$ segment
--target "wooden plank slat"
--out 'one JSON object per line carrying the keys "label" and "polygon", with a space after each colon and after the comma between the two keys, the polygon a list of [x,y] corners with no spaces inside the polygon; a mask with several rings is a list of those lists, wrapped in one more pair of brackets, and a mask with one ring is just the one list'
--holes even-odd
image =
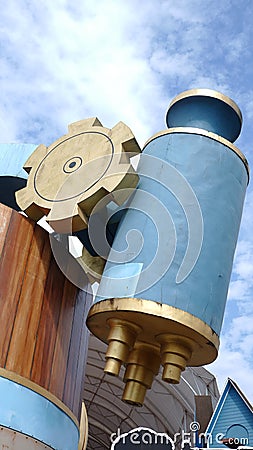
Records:
{"label": "wooden plank slat", "polygon": [[6,369],[11,370],[25,377],[30,378],[30,374],[32,366],[35,346],[36,345],[37,333],[41,312],[44,293],[45,282],[49,267],[51,256],[51,252],[47,234],[40,227],[36,227],[31,244],[30,250],[28,256],[18,305],[14,322],[13,330],[6,363]]}
{"label": "wooden plank slat", "polygon": [[71,409],[73,408],[74,397],[78,365],[78,358],[75,356],[80,354],[81,345],[82,329],[85,325],[85,313],[86,311],[85,304],[80,297],[80,295],[76,295],[76,301],[73,322],[72,327],[72,331],[69,351],[64,390],[63,398],[63,402]]}
{"label": "wooden plank slat", "polygon": [[5,205],[0,204],[1,209],[0,218],[0,255],[1,255],[3,250],[4,244],[6,240],[6,236],[8,231],[9,225],[11,219],[12,211],[10,208],[3,206]]}
{"label": "wooden plank slat", "polygon": [[0,366],[5,367],[12,331],[18,303],[23,282],[23,275],[27,260],[27,254],[30,248],[33,235],[34,224],[29,220],[14,211],[10,217],[9,226],[1,256],[0,265],[0,306],[1,310],[0,321]]}
{"label": "wooden plank slat", "polygon": [[61,307],[61,303],[64,284],[64,277],[58,268],[52,255],[51,257],[50,266],[44,292],[43,303],[37,337],[37,341],[34,356],[33,365],[31,373],[31,380],[37,383],[47,389],[49,388],[56,338]]}
{"label": "wooden plank slat", "polygon": [[63,397],[64,387],[70,342],[75,303],[76,299],[76,287],[70,283],[67,279],[65,279],[64,288],[62,299],[62,304],[59,321],[57,332],[54,355],[52,365],[51,377],[50,381],[49,390],[61,400]]}
{"label": "wooden plank slat", "polygon": [[83,393],[85,373],[85,367],[87,355],[88,345],[89,333],[88,329],[86,325],[86,320],[88,312],[92,302],[92,295],[88,292],[86,293],[80,290],[78,294],[79,297],[79,301],[83,302],[85,306],[84,313],[84,317],[82,330],[80,342],[81,344],[79,349],[78,358],[78,362],[76,374],[76,379],[72,410],[78,419],[80,419],[81,406],[81,402]]}

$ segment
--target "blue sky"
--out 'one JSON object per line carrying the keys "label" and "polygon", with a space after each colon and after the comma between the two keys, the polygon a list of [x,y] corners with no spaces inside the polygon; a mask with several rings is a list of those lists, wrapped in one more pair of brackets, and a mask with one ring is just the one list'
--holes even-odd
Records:
{"label": "blue sky", "polygon": [[[246,156],[253,168],[252,142],[253,118],[253,0],[247,0],[137,0],[84,0],[76,2],[65,0],[44,0],[40,2],[33,0],[9,0],[1,10],[0,25],[0,66],[1,88],[0,118],[1,142],[22,142],[48,145],[65,132],[69,123],[88,117],[97,116],[106,127],[111,128],[120,120],[124,121],[133,131],[140,145],[156,132],[165,128],[165,114],[170,100],[183,90],[198,87],[217,89],[237,102],[243,113],[243,126],[241,134],[236,144]],[[207,368],[217,376],[221,389],[228,376],[235,380],[252,402],[253,398],[252,376],[253,372],[253,241],[252,230],[253,210],[253,191],[251,183],[248,189],[221,339],[219,359]]]}

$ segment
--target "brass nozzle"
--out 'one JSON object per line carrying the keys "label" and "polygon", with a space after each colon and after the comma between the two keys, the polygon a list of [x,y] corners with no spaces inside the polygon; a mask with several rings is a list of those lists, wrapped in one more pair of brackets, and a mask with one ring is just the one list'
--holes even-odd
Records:
{"label": "brass nozzle", "polygon": [[142,406],[145,398],[146,390],[150,389],[155,375],[158,373],[160,365],[160,359],[159,348],[152,345],[141,342],[136,342],[135,346],[129,355],[127,366],[124,378],[126,385],[123,393],[122,400],[130,404],[137,406]]}
{"label": "brass nozzle", "polygon": [[107,374],[118,376],[122,363],[126,362],[130,351],[133,347],[138,333],[142,330],[140,327],[130,322],[123,320],[113,318],[108,320],[108,323],[110,327],[110,331],[107,340],[109,343],[108,348],[106,354],[106,364],[104,370]]}
{"label": "brass nozzle", "polygon": [[182,336],[175,335],[167,333],[156,337],[156,340],[161,343],[161,357],[163,368],[164,366],[162,377],[163,380],[173,384],[178,384],[180,381],[181,373],[185,368],[191,356],[192,352],[192,347],[193,341],[189,338]]}

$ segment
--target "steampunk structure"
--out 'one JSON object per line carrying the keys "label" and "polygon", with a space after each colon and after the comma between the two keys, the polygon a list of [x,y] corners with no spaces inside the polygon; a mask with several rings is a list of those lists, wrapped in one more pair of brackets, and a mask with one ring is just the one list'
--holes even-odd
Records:
{"label": "steampunk structure", "polygon": [[[161,391],[175,399],[175,423],[170,424],[169,413],[154,408],[148,419],[149,426],[163,425],[171,435],[193,419],[194,401],[183,397],[197,394],[193,386],[198,376],[203,378],[197,393],[206,394],[211,381],[213,388],[209,393],[214,407],[218,398],[217,389],[212,376],[201,367],[217,358],[220,334],[245,194],[249,178],[249,168],[245,157],[233,143],[240,133],[242,118],[240,110],[231,99],[215,91],[197,89],[183,92],[171,102],[166,118],[168,129],[158,133],[149,139],[142,152],[131,130],[121,122],[111,129],[105,128],[97,118],[87,119],[70,125],[67,134],[48,147],[19,144],[2,145],[0,241],[1,314],[0,339],[0,409],[1,443],[12,449],[84,450],[87,445],[88,425],[107,432],[114,429],[106,419],[104,425],[94,417],[93,408],[109,411],[114,400],[118,404],[120,395],[125,404],[118,418],[112,421],[120,427],[137,425],[142,411],[134,407],[157,402]],[[74,234],[82,245],[82,255],[75,257],[70,253],[68,244]],[[95,431],[88,448],[107,448]],[[51,228],[50,234],[36,222],[44,217]],[[94,303],[91,285],[95,281],[100,283]],[[131,157],[139,155],[138,168],[134,170]],[[93,334],[87,363],[89,331]],[[98,395],[107,384],[107,394]],[[150,391],[145,402],[146,390]]]}

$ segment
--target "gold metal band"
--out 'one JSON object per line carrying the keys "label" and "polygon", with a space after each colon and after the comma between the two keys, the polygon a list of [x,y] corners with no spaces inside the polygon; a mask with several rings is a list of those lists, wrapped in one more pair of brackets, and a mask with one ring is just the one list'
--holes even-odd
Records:
{"label": "gold metal band", "polygon": [[[87,324],[92,333],[100,339],[109,343],[107,354],[107,364],[111,375],[118,375],[122,363],[127,364],[124,378],[125,386],[122,400],[132,405],[141,406],[144,401],[146,390],[151,388],[154,377],[159,372],[160,362],[163,366],[162,379],[173,384],[179,383],[181,374],[186,366],[198,366],[212,362],[217,356],[219,344],[219,338],[209,326],[200,319],[187,312],[166,304],[161,304],[153,301],[136,298],[116,298],[100,301],[92,306],[88,315]],[[131,331],[138,326],[138,330],[133,340]]]}
{"label": "gold metal band", "polygon": [[227,104],[228,105],[235,111],[239,118],[242,124],[242,115],[241,111],[236,103],[229,97],[215,90],[209,89],[195,88],[197,89],[193,89],[185,91],[176,96],[171,102],[169,106],[169,108],[176,103],[181,100],[192,96],[205,96],[218,99],[219,100]]}
{"label": "gold metal band", "polygon": [[3,368],[0,368],[0,377],[6,378],[31,390],[39,394],[53,403],[66,414],[67,414],[77,427],[79,430],[79,423],[76,417],[68,407],[55,396],[51,393],[49,391],[28,379],[17,374],[11,371],[7,370]]}
{"label": "gold metal band", "polygon": [[94,335],[106,342],[109,334],[108,319],[115,318],[122,320],[126,320],[142,327],[143,331],[139,333],[137,340],[158,346],[157,336],[168,332],[192,338],[196,344],[195,350],[192,355],[188,365],[202,365],[212,362],[217,356],[219,345],[219,336],[212,330],[210,326],[197,317],[187,312],[170,305],[157,303],[158,302],[136,298],[114,298],[95,303],[90,309],[87,320],[87,325]]}
{"label": "gold metal band", "polygon": [[250,171],[248,162],[244,154],[234,145],[226,139],[212,132],[210,132],[200,128],[190,127],[174,127],[176,128],[171,128],[163,130],[155,134],[149,139],[147,141],[144,145],[143,151],[147,145],[154,140],[162,136],[169,134],[194,134],[203,136],[213,140],[217,141],[227,147],[235,153],[242,161],[246,169],[248,177],[248,182],[250,175]]}
{"label": "gold metal band", "polygon": [[82,402],[81,416],[80,423],[80,435],[78,447],[78,450],[84,450],[87,448],[88,436],[88,420],[86,408],[84,402]]}

